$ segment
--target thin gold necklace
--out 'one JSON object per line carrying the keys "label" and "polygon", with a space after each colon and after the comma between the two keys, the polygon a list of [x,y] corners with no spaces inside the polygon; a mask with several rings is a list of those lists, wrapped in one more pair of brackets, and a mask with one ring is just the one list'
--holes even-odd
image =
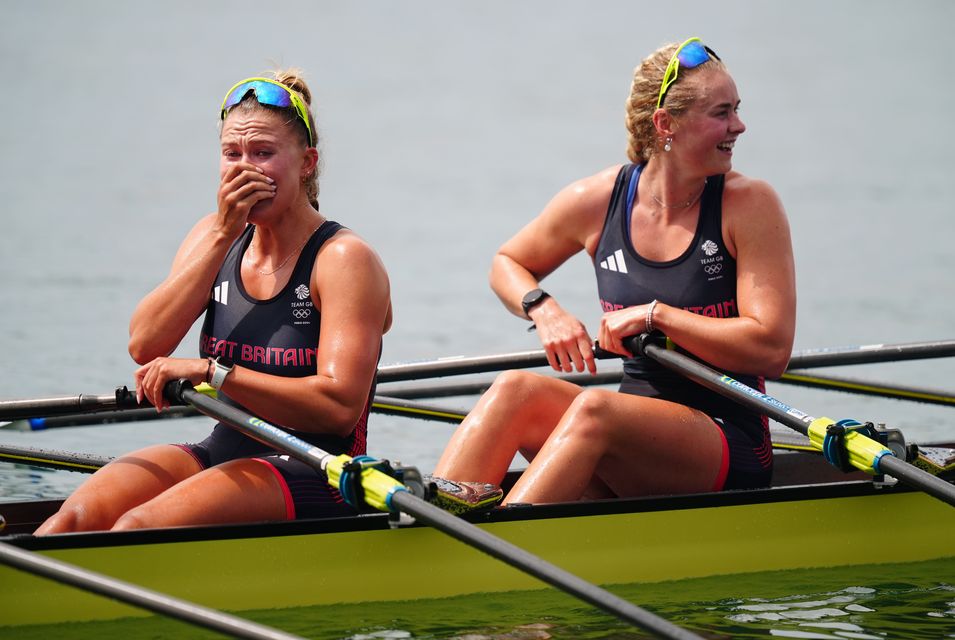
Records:
{"label": "thin gold necklace", "polygon": [[[301,250],[314,234],[317,228],[307,235],[306,240],[291,253],[275,268],[271,271],[265,271],[255,266],[257,272],[263,275],[271,275],[282,269],[290,260],[294,256],[300,252]],[[248,258],[250,263],[254,263],[254,243],[250,243],[249,247]]]}
{"label": "thin gold necklace", "polygon": [[654,194],[650,193],[651,198],[663,209],[683,209],[688,208],[697,202],[701,197],[705,189],[707,182],[705,178],[703,186],[699,193],[693,198],[683,202],[674,204],[666,204]]}

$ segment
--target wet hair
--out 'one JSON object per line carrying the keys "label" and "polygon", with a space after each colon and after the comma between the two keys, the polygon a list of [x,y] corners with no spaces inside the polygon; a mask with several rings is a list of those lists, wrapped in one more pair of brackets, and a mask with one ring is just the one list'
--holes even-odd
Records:
{"label": "wet hair", "polygon": [[[661,86],[666,69],[680,43],[668,43],[647,56],[634,71],[630,93],[626,103],[625,123],[628,134],[627,155],[632,163],[646,162],[656,151],[658,140],[652,117],[656,110]],[[680,68],[677,81],[669,87],[662,107],[675,116],[685,112],[699,96],[697,84],[692,78],[715,69],[726,71],[725,64],[710,55],[710,60],[692,69]]]}
{"label": "wet hair", "polygon": [[[307,108],[309,124],[313,133],[315,147],[319,147],[319,137],[311,107],[312,95],[305,81],[301,70],[297,68],[275,69],[262,77],[270,77],[295,92],[301,97]],[[238,109],[248,112],[260,110],[279,114],[286,118],[286,123],[296,131],[303,145],[308,145],[308,132],[294,107],[278,107],[259,103],[251,91],[237,104],[231,108],[227,114]],[[321,172],[321,154],[314,170],[305,178],[304,183],[308,200],[315,209],[319,208],[318,198],[319,190],[318,178]]]}

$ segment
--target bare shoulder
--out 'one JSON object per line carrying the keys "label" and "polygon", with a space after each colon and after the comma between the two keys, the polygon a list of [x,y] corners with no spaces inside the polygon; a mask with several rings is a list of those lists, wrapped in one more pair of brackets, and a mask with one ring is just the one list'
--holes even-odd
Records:
{"label": "bare shoulder", "polygon": [[323,244],[317,255],[316,262],[330,267],[360,269],[367,267],[375,270],[383,268],[383,264],[378,254],[370,244],[355,232],[347,228],[343,228],[337,232]]}
{"label": "bare shoulder", "polygon": [[554,198],[550,204],[572,209],[576,211],[598,211],[601,215],[606,212],[616,179],[622,165],[615,165],[592,175],[577,180],[564,187]]}
{"label": "bare shoulder", "polygon": [[736,246],[747,240],[771,241],[775,238],[785,243],[789,243],[789,224],[783,204],[775,189],[765,180],[749,177],[736,172],[730,172],[726,177],[723,199],[723,212],[724,228],[727,232],[731,243]]}
{"label": "bare shoulder", "polygon": [[616,179],[622,165],[615,165],[592,175],[576,180],[559,191],[546,206],[539,217],[545,231],[552,237],[565,237],[573,240],[581,246],[590,246],[602,228]]}
{"label": "bare shoulder", "polygon": [[730,172],[726,177],[724,189],[724,204],[727,204],[731,215],[738,214],[747,215],[754,213],[770,214],[774,212],[784,216],[782,203],[777,193],[769,183],[761,179],[749,177],[737,172]]}
{"label": "bare shoulder", "polygon": [[389,289],[389,280],[383,261],[371,245],[356,233],[348,229],[341,229],[325,242],[317,254],[313,276],[322,289],[342,285],[352,288],[369,288],[371,292],[387,293]]}

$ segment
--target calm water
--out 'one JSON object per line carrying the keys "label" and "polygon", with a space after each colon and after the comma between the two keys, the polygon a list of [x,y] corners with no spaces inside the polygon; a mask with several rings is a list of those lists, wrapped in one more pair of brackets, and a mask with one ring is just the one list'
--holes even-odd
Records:
{"label": "calm water", "polygon": [[[0,203],[0,290],[8,304],[0,319],[0,399],[107,392],[131,381],[133,365],[125,350],[128,318],[137,301],[164,277],[177,244],[198,217],[214,208],[217,179],[217,110],[223,91],[236,80],[278,64],[303,66],[314,89],[323,144],[322,210],[368,238],[386,261],[392,280],[397,323],[385,341],[383,363],[516,351],[539,347],[523,322],[505,313],[485,283],[490,256],[567,182],[624,160],[623,106],[633,66],[661,43],[699,34],[728,62],[740,89],[747,131],[736,148],[736,169],[772,182],[789,211],[797,260],[798,349],[953,338],[951,151],[955,138],[949,37],[955,6],[947,2],[670,2],[666,3],[538,1],[511,3],[275,2],[267,14],[261,2],[141,3],[0,0],[0,69],[11,81],[0,104]],[[807,413],[878,421],[902,428],[913,442],[954,437],[952,409],[772,385],[770,392]],[[195,419],[71,429],[29,434],[0,432],[0,442],[114,455],[148,443],[195,439],[207,432],[208,420]],[[431,469],[451,431],[447,426],[378,416],[372,424],[370,452]],[[949,359],[829,370],[903,385],[955,388],[955,364]],[[588,263],[580,256],[546,282],[547,288],[594,331],[600,316]],[[0,499],[67,494],[82,477],[0,465]],[[194,333],[176,353],[195,354]],[[449,406],[468,408],[474,398],[445,400]]]}
{"label": "calm water", "polygon": [[[897,565],[865,565],[851,568],[772,572],[641,585],[619,585],[612,588],[615,593],[710,639],[752,639],[770,637],[828,640],[921,640],[955,638],[955,561],[951,561]],[[485,594],[479,597],[328,606],[241,613],[247,618],[309,638],[339,638],[345,640],[598,640],[637,640],[649,636],[557,591],[540,591]],[[16,630],[19,638],[114,638],[145,637],[206,638],[219,637],[179,622],[150,617],[109,622],[35,626]]]}

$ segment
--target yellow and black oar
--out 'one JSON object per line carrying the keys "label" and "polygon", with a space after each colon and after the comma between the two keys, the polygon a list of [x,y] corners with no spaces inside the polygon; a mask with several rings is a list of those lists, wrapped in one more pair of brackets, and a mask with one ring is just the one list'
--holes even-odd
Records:
{"label": "yellow and black oar", "polygon": [[633,352],[641,354],[717,393],[729,398],[809,437],[813,447],[823,452],[828,460],[836,466],[845,469],[850,466],[874,475],[887,474],[908,485],[955,506],[955,486],[897,457],[892,450],[866,435],[866,430],[856,428],[859,423],[852,421],[836,421],[829,418],[816,418],[786,404],[775,398],[748,386],[672,348],[674,344],[668,340],[662,346],[654,340],[661,335],[642,334],[625,340],[624,345]]}
{"label": "yellow and black oar", "polygon": [[889,384],[861,379],[831,376],[824,376],[811,371],[794,370],[786,372],[775,382],[851,393],[948,406],[955,406],[955,394],[946,391]]}
{"label": "yellow and black oar", "polygon": [[31,466],[88,473],[94,472],[109,462],[112,458],[105,456],[26,447],[22,447],[5,444],[0,444],[0,461],[15,464],[22,464]]}
{"label": "yellow and black oar", "polygon": [[347,496],[358,497],[377,510],[404,513],[549,584],[613,615],[626,622],[666,638],[700,638],[694,634],[566,571],[435,506],[423,499],[420,484],[410,482],[407,486],[383,472],[375,465],[343,455],[335,456],[265,421],[237,408],[198,392],[185,380],[167,384],[166,395],[170,402],[191,404],[201,412],[267,445],[303,461],[327,475],[329,482]]}

